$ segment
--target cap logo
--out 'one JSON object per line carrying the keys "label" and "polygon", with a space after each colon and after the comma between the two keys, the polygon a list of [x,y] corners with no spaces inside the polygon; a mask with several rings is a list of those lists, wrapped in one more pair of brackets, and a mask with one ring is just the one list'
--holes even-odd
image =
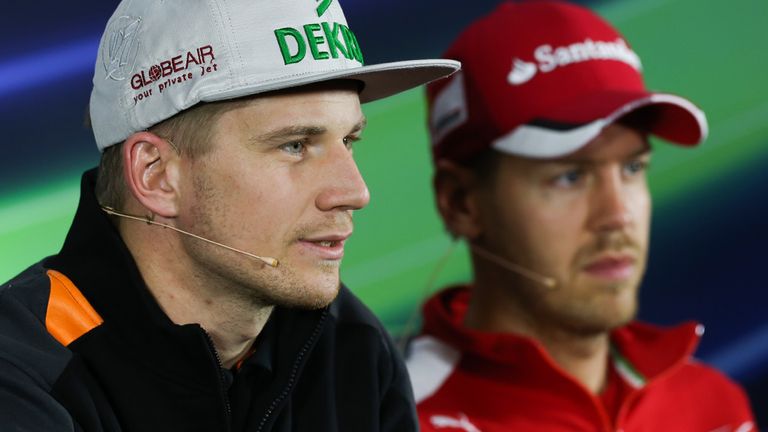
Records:
{"label": "cap logo", "polygon": [[524,84],[533,79],[537,72],[548,73],[561,67],[593,60],[613,60],[622,62],[640,71],[642,67],[640,60],[636,53],[629,48],[624,40],[620,38],[612,42],[586,40],[568,45],[554,48],[549,44],[541,45],[535,49],[533,54],[537,63],[528,62],[515,58],[513,62],[513,66],[507,78],[509,83],[516,86]]}
{"label": "cap logo", "polygon": [[106,72],[106,78],[121,81],[127,79],[133,71],[140,44],[138,40],[138,34],[142,21],[141,17],[122,16],[113,20],[105,34],[102,57]]}
{"label": "cap logo", "polygon": [[536,64],[528,62],[515,58],[513,62],[513,68],[508,76],[509,83],[513,85],[519,85],[527,82],[534,77],[537,72],[538,68]]}
{"label": "cap logo", "polygon": [[306,57],[308,46],[313,60],[325,60],[342,56],[348,59],[363,63],[363,56],[356,38],[350,29],[344,24],[323,22],[303,25],[302,30],[289,27],[278,29],[274,31],[285,65],[302,62]]}
{"label": "cap logo", "polygon": [[131,88],[137,92],[133,96],[133,103],[137,104],[151,98],[157,94],[161,94],[180,84],[193,81],[199,77],[203,77],[219,71],[219,66],[216,61],[216,55],[212,45],[205,45],[175,56],[164,59],[146,69],[141,70],[132,75],[130,82]]}
{"label": "cap logo", "polygon": [[318,17],[322,17],[322,16],[331,4],[333,0],[316,0],[321,2],[320,3],[317,8],[316,10]]}
{"label": "cap logo", "polygon": [[[307,47],[312,59],[318,61],[343,57],[363,64],[363,56],[358,42],[353,32],[346,25],[335,22],[308,23],[299,28],[287,27],[273,30],[285,65],[299,63],[307,59]],[[334,0],[314,0],[319,2],[316,10],[318,17],[322,17],[331,5]]]}
{"label": "cap logo", "polygon": [[462,72],[458,71],[451,80],[436,96],[432,105],[432,109],[430,122],[432,134],[432,141],[433,145],[437,145],[449,133],[467,122],[469,115],[464,87],[464,80]]}

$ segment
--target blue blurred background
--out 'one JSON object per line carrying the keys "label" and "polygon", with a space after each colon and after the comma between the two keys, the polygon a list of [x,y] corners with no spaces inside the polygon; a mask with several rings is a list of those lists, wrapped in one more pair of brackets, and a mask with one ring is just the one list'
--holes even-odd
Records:
{"label": "blue blurred background", "polygon": [[[697,354],[746,386],[761,425],[768,423],[768,321],[765,317],[768,284],[762,274],[768,240],[768,128],[768,29],[768,3],[764,0],[608,0],[582,2],[616,24],[642,58],[648,87],[686,95],[708,112],[711,129],[710,139],[692,152],[657,143],[650,180],[655,202],[649,270],[641,291],[641,318],[666,325],[691,319],[705,323],[707,331]],[[14,2],[3,7],[0,33],[0,130],[3,139],[0,163],[0,281],[9,278],[43,256],[59,250],[76,205],[80,172],[96,164],[99,156],[89,129],[83,127],[99,36],[117,1],[106,0],[97,2]],[[355,153],[373,196],[372,205],[360,212],[342,271],[343,279],[375,310],[393,333],[399,333],[427,293],[427,281],[450,244],[434,211],[429,184],[430,172],[422,92],[417,90],[365,106],[370,125]],[[390,0],[386,2],[342,0],[351,27],[355,30],[368,63],[439,56],[464,25],[493,9],[498,0],[462,2]],[[438,275],[435,287],[471,279],[465,248],[457,248]]]}

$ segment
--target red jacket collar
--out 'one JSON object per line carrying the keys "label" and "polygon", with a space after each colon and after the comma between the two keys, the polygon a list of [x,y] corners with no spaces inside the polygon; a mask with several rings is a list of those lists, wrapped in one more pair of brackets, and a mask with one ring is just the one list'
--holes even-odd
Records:
{"label": "red jacket collar", "polygon": [[[434,336],[455,347],[463,353],[481,357],[494,362],[503,364],[520,363],[530,364],[534,356],[554,366],[551,359],[540,344],[532,339],[508,333],[495,333],[481,332],[464,327],[463,322],[468,307],[471,291],[470,286],[460,286],[446,289],[431,297],[423,306],[424,320],[424,333]],[[653,379],[686,360],[691,356],[698,344],[703,327],[693,322],[688,322],[675,327],[663,328],[653,325],[635,321],[612,332],[611,337],[613,345],[624,358],[646,379]]]}

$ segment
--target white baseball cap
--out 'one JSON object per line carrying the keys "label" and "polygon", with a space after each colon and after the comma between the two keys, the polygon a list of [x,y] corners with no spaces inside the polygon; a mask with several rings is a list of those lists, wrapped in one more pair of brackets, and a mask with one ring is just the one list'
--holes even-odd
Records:
{"label": "white baseball cap", "polygon": [[449,75],[459,69],[460,63],[450,60],[415,60],[364,66],[362,52],[353,32],[349,28],[338,0],[122,0],[109,21],[101,41],[95,69],[90,105],[91,122],[99,150],[121,142],[134,133],[148,128],[200,102],[219,101],[334,79],[353,79],[362,82],[361,103],[377,100]]}

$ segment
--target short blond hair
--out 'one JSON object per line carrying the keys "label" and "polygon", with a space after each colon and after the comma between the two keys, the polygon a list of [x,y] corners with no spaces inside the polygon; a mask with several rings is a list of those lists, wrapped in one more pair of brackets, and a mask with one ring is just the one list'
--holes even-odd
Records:
{"label": "short blond hair", "polygon": [[[171,141],[182,156],[196,159],[208,153],[211,149],[211,142],[216,121],[222,114],[243,104],[243,101],[237,100],[199,104],[153,126],[148,131]],[[96,187],[96,196],[100,205],[121,209],[125,203],[127,188],[123,171],[122,142],[106,148],[102,153],[99,166]]]}
{"label": "short blond hair", "polygon": [[[206,103],[201,103],[149,128],[148,131],[171,141],[182,156],[196,159],[208,153],[212,148],[211,143],[216,124],[220,116],[229,111],[246,105],[254,99],[268,95],[286,94],[305,91],[315,88],[340,87],[348,88],[352,87],[359,92],[362,88],[362,84],[356,80],[338,79],[277,90],[230,100]],[[100,205],[121,209],[125,201],[127,190],[123,170],[122,143],[107,147],[102,153],[96,185],[96,195]]]}

